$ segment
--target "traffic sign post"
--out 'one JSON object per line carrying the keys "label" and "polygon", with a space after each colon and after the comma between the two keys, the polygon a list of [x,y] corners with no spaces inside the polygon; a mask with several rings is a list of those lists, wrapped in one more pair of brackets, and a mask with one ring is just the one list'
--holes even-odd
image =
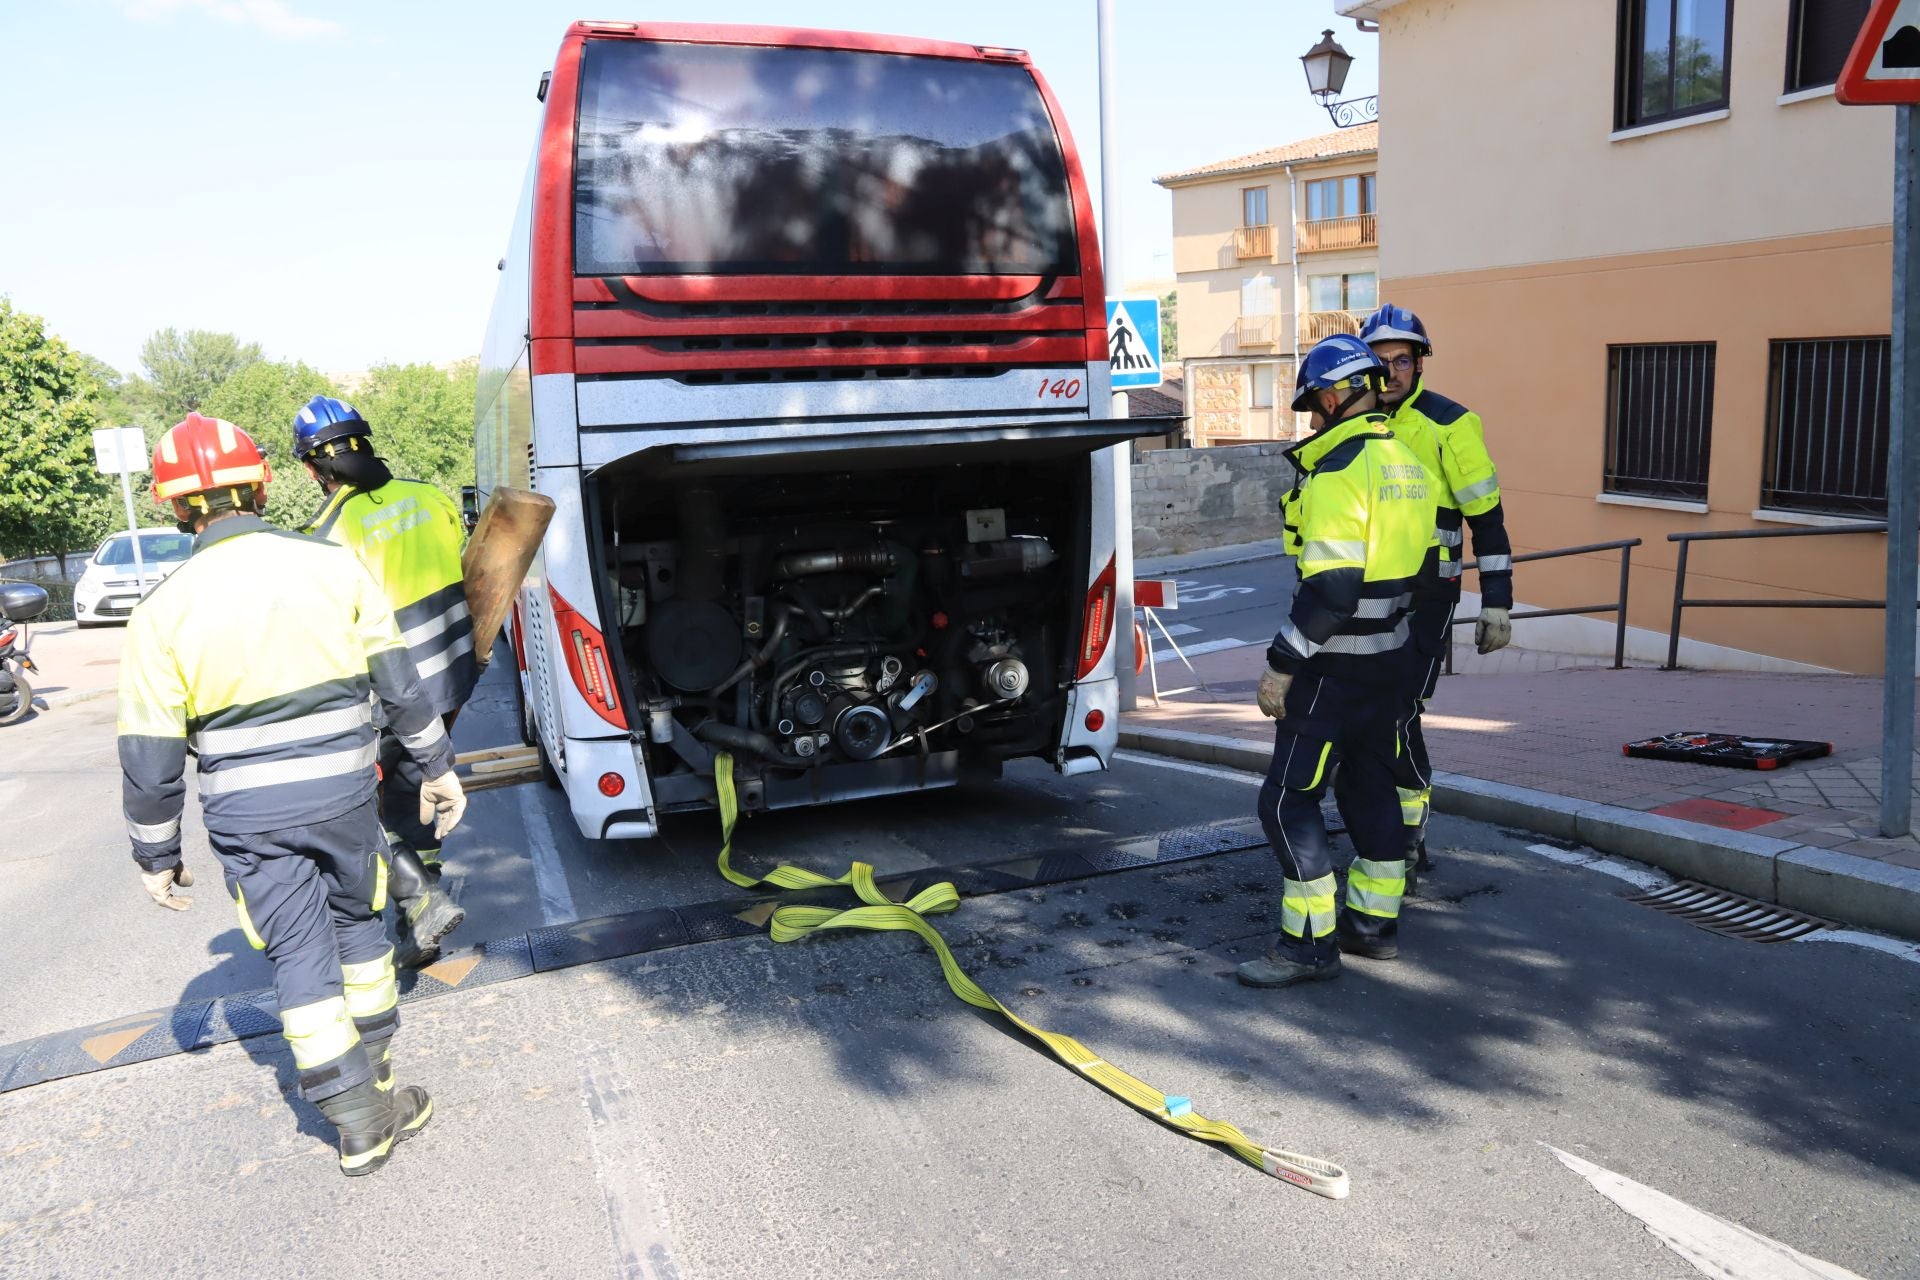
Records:
{"label": "traffic sign post", "polygon": [[144,432],[138,427],[100,428],[92,433],[97,471],[119,475],[136,570],[136,592],[143,598],[147,588],[143,556],[132,497],[130,476],[133,471],[145,471],[148,465]]}
{"label": "traffic sign post", "polygon": [[1885,837],[1905,836],[1912,830],[1911,775],[1914,741],[1915,601],[1920,592],[1920,350],[1913,328],[1920,316],[1920,117],[1920,0],[1875,0],[1835,87],[1838,100],[1849,105],[1894,104],[1897,112],[1893,222],[1892,367],[1887,486],[1888,506],[1880,828]]}

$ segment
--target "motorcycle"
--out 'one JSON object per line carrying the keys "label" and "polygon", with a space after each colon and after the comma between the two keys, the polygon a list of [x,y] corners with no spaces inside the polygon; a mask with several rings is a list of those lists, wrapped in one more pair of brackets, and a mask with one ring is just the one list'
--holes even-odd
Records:
{"label": "motorcycle", "polygon": [[26,717],[33,709],[33,692],[27,673],[40,674],[30,655],[30,629],[27,624],[46,610],[50,599],[43,588],[27,583],[0,583],[0,726],[14,723]]}

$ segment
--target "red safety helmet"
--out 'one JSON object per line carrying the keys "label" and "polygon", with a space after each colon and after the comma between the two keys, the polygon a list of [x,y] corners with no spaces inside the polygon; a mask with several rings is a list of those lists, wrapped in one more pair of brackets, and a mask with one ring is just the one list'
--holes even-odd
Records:
{"label": "red safety helmet", "polygon": [[157,444],[153,460],[152,497],[162,504],[223,488],[249,486],[263,490],[271,478],[271,468],[253,439],[242,429],[225,420],[206,417],[196,412],[168,430]]}

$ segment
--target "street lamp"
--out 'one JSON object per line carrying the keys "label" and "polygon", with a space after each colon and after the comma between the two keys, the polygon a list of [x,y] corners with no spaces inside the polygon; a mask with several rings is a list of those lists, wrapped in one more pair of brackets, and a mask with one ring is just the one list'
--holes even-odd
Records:
{"label": "street lamp", "polygon": [[1378,120],[1378,99],[1376,94],[1363,98],[1335,101],[1343,88],[1354,58],[1335,40],[1332,29],[1324,29],[1321,40],[1301,57],[1310,92],[1327,110],[1336,128],[1348,128]]}

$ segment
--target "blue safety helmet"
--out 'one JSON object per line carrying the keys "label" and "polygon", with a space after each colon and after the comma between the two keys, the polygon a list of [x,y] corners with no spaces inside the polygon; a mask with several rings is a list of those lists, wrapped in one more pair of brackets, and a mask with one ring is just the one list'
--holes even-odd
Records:
{"label": "blue safety helmet", "polygon": [[1431,356],[1433,349],[1424,325],[1417,315],[1409,309],[1391,304],[1383,304],[1363,323],[1360,338],[1369,345],[1387,341],[1401,341],[1413,344],[1419,357]]}
{"label": "blue safety helmet", "polygon": [[1357,337],[1347,334],[1336,334],[1317,343],[1307,353],[1300,366],[1292,408],[1297,412],[1311,410],[1310,395],[1314,391],[1347,387],[1359,390],[1385,382],[1387,374],[1386,366],[1367,344]]}
{"label": "blue safety helmet", "polygon": [[336,398],[325,396],[316,396],[297,412],[293,425],[293,452],[296,458],[306,460],[328,444],[353,437],[371,437],[372,429],[354,407]]}

